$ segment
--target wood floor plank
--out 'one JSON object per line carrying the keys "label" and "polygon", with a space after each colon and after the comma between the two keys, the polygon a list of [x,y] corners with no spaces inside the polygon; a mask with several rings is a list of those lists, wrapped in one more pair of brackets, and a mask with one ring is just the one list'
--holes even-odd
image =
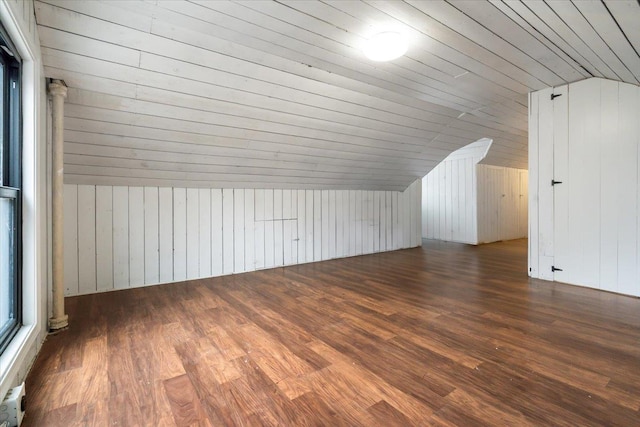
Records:
{"label": "wood floor plank", "polygon": [[[204,410],[208,418],[213,425],[235,425],[234,419],[240,419],[238,412],[229,401],[228,397],[224,395],[221,389],[221,385],[214,380],[214,376],[211,371],[210,367],[204,364],[195,363],[188,355],[182,353],[184,366],[188,376],[197,392]],[[178,352],[181,353],[181,347],[178,347]]]}
{"label": "wood floor plank", "polygon": [[265,331],[254,325],[246,325],[237,329],[236,333],[245,346],[245,350],[256,363],[268,376],[275,383],[292,376],[300,376],[314,371],[314,368],[298,357],[285,346],[271,338]]}
{"label": "wood floor plank", "polygon": [[84,404],[79,408],[77,416],[78,421],[77,425],[84,426],[96,426],[103,422],[105,413],[108,413],[108,406],[109,402],[103,398],[101,398],[88,404]]}
{"label": "wood floor plank", "polygon": [[108,375],[108,365],[107,361],[108,349],[106,336],[94,338],[87,341],[84,347],[84,356],[82,366],[82,382],[80,396],[80,401],[82,405],[87,405],[100,401],[110,394],[110,385]]}
{"label": "wood floor plank", "polygon": [[259,303],[257,298],[251,298],[252,294],[248,291],[242,294],[229,292],[229,297],[237,296],[232,300],[236,303],[236,307],[245,315],[251,318],[253,322],[271,337],[281,343],[297,357],[315,369],[320,369],[327,366],[327,362],[318,355],[309,349],[304,343],[311,341],[314,337],[304,330],[288,320],[283,316],[275,311]]}
{"label": "wood floor plank", "polygon": [[346,420],[330,407],[314,392],[310,392],[300,395],[291,401],[294,405],[295,417],[292,425],[301,426],[329,426],[342,427],[349,426]]}
{"label": "wood floor plank", "polygon": [[123,426],[136,425],[146,425],[147,423],[143,418],[137,398],[133,393],[125,390],[125,391],[111,397],[108,404],[107,411],[94,418],[99,420],[98,425],[107,421],[113,425]]}
{"label": "wood floor plank", "polygon": [[377,421],[382,425],[391,427],[395,426],[400,427],[414,425],[415,423],[401,412],[385,401],[381,400],[367,409]]}
{"label": "wood floor plank", "polygon": [[446,396],[445,400],[449,403],[454,403],[456,408],[461,408],[467,414],[481,420],[489,420],[495,425],[530,426],[532,427],[536,425],[532,420],[529,420],[519,411],[502,404],[490,396],[485,394],[480,398],[470,395],[460,388]]}
{"label": "wood floor plank", "polygon": [[45,425],[53,427],[66,427],[71,425],[75,425],[77,421],[77,404],[74,404],[63,406],[47,412],[48,413],[44,414],[41,420],[41,425]]}
{"label": "wood floor plank", "polygon": [[247,355],[241,347],[222,327],[216,327],[209,330],[208,337],[216,347],[225,360],[228,361]]}
{"label": "wood floor plank", "polygon": [[28,408],[23,426],[233,426],[373,426],[491,426],[495,425],[542,426],[640,426],[640,299],[527,278],[526,240],[476,246],[424,240],[423,247],[213,278],[67,298],[71,328],[47,339],[27,379]]}
{"label": "wood floor plank", "polygon": [[170,379],[164,381],[164,385],[173,413],[175,420],[177,426],[211,426],[203,410],[198,397],[188,376],[185,374],[180,376]]}

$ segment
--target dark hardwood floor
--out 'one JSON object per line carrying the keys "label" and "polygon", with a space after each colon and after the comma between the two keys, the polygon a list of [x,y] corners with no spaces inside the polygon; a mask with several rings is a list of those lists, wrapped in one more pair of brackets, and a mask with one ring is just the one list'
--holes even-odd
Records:
{"label": "dark hardwood floor", "polygon": [[412,426],[591,426],[640,426],[640,299],[526,278],[526,240],[476,246],[428,241],[420,248],[217,278],[66,299],[71,329],[47,340],[27,380],[28,408],[24,426],[277,426]]}

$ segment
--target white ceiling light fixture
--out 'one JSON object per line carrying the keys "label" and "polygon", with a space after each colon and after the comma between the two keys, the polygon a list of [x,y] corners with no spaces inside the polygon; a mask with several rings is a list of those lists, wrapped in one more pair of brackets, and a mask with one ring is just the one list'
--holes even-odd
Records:
{"label": "white ceiling light fixture", "polygon": [[390,61],[395,59],[405,54],[408,48],[408,43],[406,37],[401,33],[393,31],[386,31],[377,34],[368,39],[364,45],[363,52],[368,59],[379,62]]}

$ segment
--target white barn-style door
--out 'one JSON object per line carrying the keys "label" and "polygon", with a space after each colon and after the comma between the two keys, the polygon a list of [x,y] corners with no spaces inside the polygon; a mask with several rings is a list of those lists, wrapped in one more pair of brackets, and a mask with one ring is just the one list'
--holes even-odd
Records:
{"label": "white barn-style door", "polygon": [[535,162],[535,167],[529,167],[533,172],[530,187],[530,196],[539,207],[536,224],[532,223],[529,235],[534,237],[530,240],[530,251],[537,254],[531,260],[536,262],[530,266],[530,271],[537,277],[548,280],[554,280],[553,268],[554,264],[554,192],[550,182],[554,179],[554,128],[553,124],[554,118],[554,103],[551,99],[554,89],[549,88],[539,92],[532,100],[530,123],[546,124],[534,127],[532,134],[539,142],[531,146],[530,161]]}
{"label": "white barn-style door", "polygon": [[640,115],[640,87],[599,78],[594,78],[559,87],[546,89],[530,94],[530,231],[529,276],[627,294],[640,296]]}
{"label": "white barn-style door", "polygon": [[553,280],[565,282],[567,273],[567,262],[573,249],[570,244],[569,233],[568,189],[571,182],[569,178],[568,163],[568,86],[564,86],[553,88],[553,93],[548,97],[553,113],[553,174],[548,184],[551,189],[553,201],[553,262],[551,267]]}

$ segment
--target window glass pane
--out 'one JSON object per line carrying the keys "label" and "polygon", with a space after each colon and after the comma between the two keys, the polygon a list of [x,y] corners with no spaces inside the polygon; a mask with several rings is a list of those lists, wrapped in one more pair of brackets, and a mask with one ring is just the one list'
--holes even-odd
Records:
{"label": "window glass pane", "polygon": [[7,326],[15,320],[15,283],[14,271],[15,247],[14,243],[15,235],[14,227],[15,209],[15,199],[4,198],[0,198],[0,296],[0,330],[4,330]]}
{"label": "window glass pane", "polygon": [[11,45],[7,44],[6,33],[0,24],[0,79],[0,158],[0,355],[4,350],[21,325],[21,262],[20,213],[21,157],[20,66],[18,58],[13,52]]}
{"label": "window glass pane", "polygon": [[6,152],[7,146],[5,142],[5,127],[4,118],[6,114],[4,110],[8,108],[8,104],[4,102],[4,78],[5,70],[4,63],[0,61],[0,97],[1,103],[3,110],[0,114],[0,187],[8,184],[4,182],[6,178],[5,163],[7,159],[5,158],[7,154]]}

